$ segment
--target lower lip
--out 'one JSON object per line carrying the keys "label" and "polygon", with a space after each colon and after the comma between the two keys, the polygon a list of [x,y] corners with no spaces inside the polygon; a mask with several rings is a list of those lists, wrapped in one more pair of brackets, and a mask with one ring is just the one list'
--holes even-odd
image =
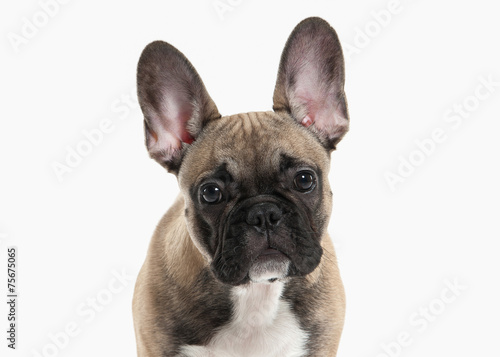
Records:
{"label": "lower lip", "polygon": [[267,249],[263,251],[262,251],[258,257],[257,257],[256,261],[260,263],[263,263],[271,261],[279,262],[283,262],[288,260],[288,257],[280,251],[275,249]]}
{"label": "lower lip", "polygon": [[285,263],[290,260],[287,256],[278,250],[272,249],[267,249],[263,251],[262,251],[260,255],[253,261],[253,264],[258,264],[279,263]]}

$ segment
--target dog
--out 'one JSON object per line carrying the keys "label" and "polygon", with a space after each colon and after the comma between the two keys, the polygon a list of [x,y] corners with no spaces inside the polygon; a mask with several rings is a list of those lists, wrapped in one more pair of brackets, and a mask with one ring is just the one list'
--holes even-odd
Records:
{"label": "dog", "polygon": [[332,202],[332,194],[328,180],[331,153],[348,130],[349,122],[347,103],[344,91],[344,58],[337,34],[325,20],[315,17],[305,19],[296,26],[287,41],[281,57],[273,99],[273,111],[221,116],[197,72],[183,54],[171,45],[160,41],[152,42],[142,51],[137,70],[138,99],[144,116],[145,143],[151,157],[177,177],[181,194],[160,221],[152,238],[145,262],[137,279],[133,301],[133,313],[138,357],[303,357],[330,357],[336,355],[344,321],[345,297],[333,245],[327,231]]}

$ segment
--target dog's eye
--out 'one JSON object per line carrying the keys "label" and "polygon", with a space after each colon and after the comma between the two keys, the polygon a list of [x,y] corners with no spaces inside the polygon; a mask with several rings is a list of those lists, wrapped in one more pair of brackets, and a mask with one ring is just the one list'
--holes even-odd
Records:
{"label": "dog's eye", "polygon": [[207,184],[202,188],[201,193],[202,200],[206,203],[213,204],[220,202],[222,198],[222,194],[221,190],[217,185],[213,184]]}
{"label": "dog's eye", "polygon": [[315,178],[313,174],[307,171],[301,171],[295,176],[294,181],[295,189],[301,192],[308,192],[315,188]]}

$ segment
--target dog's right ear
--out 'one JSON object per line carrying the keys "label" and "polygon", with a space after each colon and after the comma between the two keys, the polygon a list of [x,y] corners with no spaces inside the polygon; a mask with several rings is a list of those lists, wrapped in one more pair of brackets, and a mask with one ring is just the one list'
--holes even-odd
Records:
{"label": "dog's right ear", "polygon": [[217,107],[208,94],[202,81],[195,69],[183,54],[170,44],[161,41],[157,41],[148,45],[143,51],[138,64],[137,76],[138,98],[144,116],[145,136],[146,145],[150,156],[171,172],[177,173],[181,162],[184,151],[197,137],[206,122],[220,117]]}

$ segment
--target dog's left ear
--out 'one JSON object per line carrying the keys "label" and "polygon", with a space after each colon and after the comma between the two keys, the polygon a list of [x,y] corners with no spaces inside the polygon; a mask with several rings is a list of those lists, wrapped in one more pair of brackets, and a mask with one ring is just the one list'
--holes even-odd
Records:
{"label": "dog's left ear", "polygon": [[304,20],[296,26],[288,39],[282,54],[273,100],[273,108],[274,112],[286,111],[297,121],[314,132],[327,150],[334,150],[336,145],[342,138],[348,130],[349,120],[346,97],[344,91],[344,62],[342,50],[339,40],[335,31],[324,19],[313,17]]}

